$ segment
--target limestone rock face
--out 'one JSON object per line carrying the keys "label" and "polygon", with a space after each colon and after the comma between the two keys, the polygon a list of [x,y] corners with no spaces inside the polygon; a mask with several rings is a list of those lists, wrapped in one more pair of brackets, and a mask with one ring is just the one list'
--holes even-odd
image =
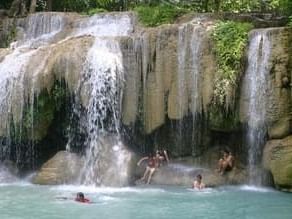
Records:
{"label": "limestone rock face", "polygon": [[64,151],[60,151],[52,158],[43,165],[40,170],[33,179],[33,183],[37,184],[48,185],[52,185],[74,183],[78,178],[80,174],[80,172],[84,162],[80,157],[75,154]]}
{"label": "limestone rock face", "polygon": [[292,118],[287,117],[283,117],[270,126],[269,131],[268,129],[268,134],[271,139],[280,139],[285,137],[289,135],[290,134],[292,129],[291,124],[291,120]]}
{"label": "limestone rock face", "polygon": [[276,187],[280,189],[281,190],[288,191],[292,191],[292,135],[289,136],[283,139],[276,140],[272,140],[268,141],[266,145],[265,144],[263,159],[263,166],[272,173]]}
{"label": "limestone rock face", "polygon": [[145,132],[149,134],[154,130],[165,123],[166,119],[178,120],[189,114],[199,113],[203,111],[207,111],[207,107],[212,98],[214,74],[216,65],[209,38],[210,30],[213,23],[209,23],[210,28],[205,26],[199,22],[194,21],[181,25],[165,25],[155,28],[144,29],[131,40],[123,40],[122,47],[126,69],[126,79],[123,103],[123,123],[127,125],[132,123],[139,119],[143,121]]}

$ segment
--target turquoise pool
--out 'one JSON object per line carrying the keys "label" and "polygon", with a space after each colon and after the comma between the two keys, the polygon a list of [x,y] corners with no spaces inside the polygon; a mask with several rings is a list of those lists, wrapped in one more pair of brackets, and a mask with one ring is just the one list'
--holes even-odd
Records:
{"label": "turquoise pool", "polygon": [[[118,188],[100,188],[80,186],[72,186],[68,185],[60,186],[38,186],[25,183],[19,183],[15,184],[1,184],[0,189],[1,198],[0,201],[0,211],[1,219],[65,219],[132,219],[166,219],[179,218],[183,219],[206,218],[231,218],[282,219],[292,219],[292,194],[280,192],[264,188],[258,188],[246,186],[236,187],[225,187],[213,189],[207,189],[204,191],[195,191],[187,188],[179,187],[157,187],[149,186]],[[78,203],[74,201],[75,196],[78,191],[82,191],[93,203],[89,204]]]}

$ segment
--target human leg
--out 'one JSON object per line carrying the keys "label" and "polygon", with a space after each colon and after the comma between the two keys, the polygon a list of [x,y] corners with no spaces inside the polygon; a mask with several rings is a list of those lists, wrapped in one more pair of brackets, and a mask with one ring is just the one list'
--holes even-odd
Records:
{"label": "human leg", "polygon": [[150,171],[150,168],[147,166],[144,173],[142,178],[139,180],[144,181],[145,180],[147,175]]}
{"label": "human leg", "polygon": [[155,172],[155,168],[151,168],[149,172],[148,181],[147,179],[147,184],[150,184],[151,179],[154,172]]}

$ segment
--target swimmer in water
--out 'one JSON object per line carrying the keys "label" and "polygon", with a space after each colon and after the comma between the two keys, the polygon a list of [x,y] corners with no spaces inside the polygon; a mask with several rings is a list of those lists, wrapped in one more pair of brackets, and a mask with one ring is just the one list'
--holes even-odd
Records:
{"label": "swimmer in water", "polygon": [[78,192],[76,196],[75,201],[85,203],[90,203],[90,200],[85,198],[83,193],[82,192]]}
{"label": "swimmer in water", "polygon": [[202,177],[199,173],[196,177],[196,179],[193,183],[192,188],[195,189],[199,189],[200,190],[205,188],[205,185],[202,181]]}

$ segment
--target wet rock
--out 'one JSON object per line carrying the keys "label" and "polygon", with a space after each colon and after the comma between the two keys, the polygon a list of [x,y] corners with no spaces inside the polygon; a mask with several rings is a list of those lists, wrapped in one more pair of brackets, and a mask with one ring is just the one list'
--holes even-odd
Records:
{"label": "wet rock", "polygon": [[[171,185],[191,187],[193,182],[198,174],[201,174],[203,178],[203,182],[205,183],[207,187],[214,187],[226,185],[237,185],[246,183],[247,175],[246,171],[242,169],[235,168],[231,171],[226,173],[222,176],[216,170],[210,169],[191,166],[185,165],[178,163],[171,163],[171,164],[161,167],[155,172],[151,181],[151,184],[156,185]],[[140,171],[141,174],[141,168]]]}
{"label": "wet rock", "polygon": [[292,119],[288,117],[284,117],[286,118],[282,118],[274,123],[274,124],[270,126],[268,130],[268,134],[270,139],[280,139],[285,137],[289,135],[291,131],[291,129],[290,124]]}
{"label": "wet rock", "polygon": [[266,145],[265,145],[263,157],[263,164],[264,168],[271,172],[273,176],[274,181],[276,188],[277,188],[284,191],[291,191],[292,193],[292,135],[282,139],[276,140],[272,140],[268,141]]}
{"label": "wet rock", "polygon": [[70,153],[66,151],[60,151],[53,157],[44,164],[32,180],[32,182],[36,184],[47,185],[52,185],[73,183],[77,180],[80,175],[80,172],[84,162],[82,158],[81,158],[77,155],[73,153]]}

